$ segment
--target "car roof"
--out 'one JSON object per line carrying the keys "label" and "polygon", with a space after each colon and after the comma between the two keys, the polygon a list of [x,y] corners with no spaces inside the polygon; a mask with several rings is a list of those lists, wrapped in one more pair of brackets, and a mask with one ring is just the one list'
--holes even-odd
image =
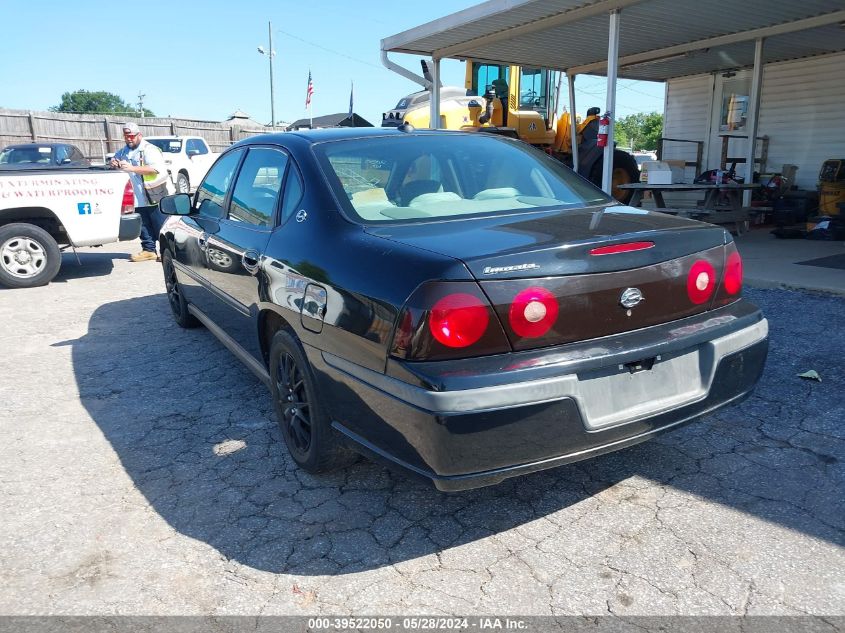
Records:
{"label": "car roof", "polygon": [[310,129],[273,133],[249,137],[240,141],[238,145],[242,144],[282,142],[287,138],[294,136],[313,143],[346,139],[418,135],[430,135],[434,134],[453,135],[463,133],[451,130],[433,130],[425,129],[405,131],[401,131],[395,128],[367,127],[337,127],[339,128]]}

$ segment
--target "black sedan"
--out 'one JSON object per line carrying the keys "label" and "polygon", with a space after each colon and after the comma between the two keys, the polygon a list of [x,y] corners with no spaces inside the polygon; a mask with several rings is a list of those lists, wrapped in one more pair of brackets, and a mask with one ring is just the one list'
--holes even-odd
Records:
{"label": "black sedan", "polygon": [[768,326],[757,307],[741,298],[742,263],[730,235],[720,227],[620,205],[550,157],[520,142],[484,134],[399,129],[339,129],[257,136],[238,143],[220,156],[195,194],[166,197],[160,207],[169,216],[159,237],[170,308],[181,327],[203,324],[269,386],[284,440],[296,464],[312,473],[339,466],[358,451],[429,478],[441,490],[472,488],[629,446],[747,397],[760,377],[767,353]]}

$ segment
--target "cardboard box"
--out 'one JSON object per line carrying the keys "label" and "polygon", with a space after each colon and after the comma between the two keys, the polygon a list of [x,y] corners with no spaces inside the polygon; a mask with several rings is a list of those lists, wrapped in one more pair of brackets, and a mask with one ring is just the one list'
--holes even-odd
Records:
{"label": "cardboard box", "polygon": [[663,162],[667,164],[671,170],[673,183],[685,183],[685,173],[686,165],[684,160],[664,160]]}
{"label": "cardboard box", "polygon": [[641,181],[645,181],[649,184],[672,184],[672,171],[669,165],[663,161],[645,161],[641,168]]}

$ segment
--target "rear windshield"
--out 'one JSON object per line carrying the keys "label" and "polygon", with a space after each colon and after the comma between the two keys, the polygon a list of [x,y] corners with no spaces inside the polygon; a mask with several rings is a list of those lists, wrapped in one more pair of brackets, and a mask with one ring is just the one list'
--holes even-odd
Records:
{"label": "rear windshield", "polygon": [[16,148],[7,148],[0,152],[0,164],[21,164],[28,163],[49,165],[52,161],[52,151],[50,147],[21,147]]}
{"label": "rear windshield", "polygon": [[580,207],[609,203],[610,198],[558,162],[524,143],[482,134],[444,134],[379,137],[326,142],[314,146],[318,158],[346,212],[352,219],[365,223],[417,221],[552,207]]}
{"label": "rear windshield", "polygon": [[146,139],[152,144],[159,148],[163,153],[179,153],[182,146],[182,140],[158,139]]}

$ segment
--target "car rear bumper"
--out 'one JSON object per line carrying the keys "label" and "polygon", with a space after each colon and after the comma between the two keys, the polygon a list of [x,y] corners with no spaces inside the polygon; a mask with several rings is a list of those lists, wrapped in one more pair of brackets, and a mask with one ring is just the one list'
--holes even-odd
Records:
{"label": "car rear bumper", "polygon": [[136,213],[130,213],[132,214],[121,215],[120,220],[118,237],[119,241],[128,241],[136,239],[140,236],[142,221],[140,214]]}
{"label": "car rear bumper", "polygon": [[724,308],[676,322],[624,334],[534,352],[433,363],[389,363],[387,375],[370,371],[324,352],[313,359],[328,396],[335,428],[365,451],[432,480],[440,490],[459,490],[497,483],[505,478],[584,459],[632,445],[747,397],[762,374],[768,347],[768,324],[754,305],[742,300]]}

